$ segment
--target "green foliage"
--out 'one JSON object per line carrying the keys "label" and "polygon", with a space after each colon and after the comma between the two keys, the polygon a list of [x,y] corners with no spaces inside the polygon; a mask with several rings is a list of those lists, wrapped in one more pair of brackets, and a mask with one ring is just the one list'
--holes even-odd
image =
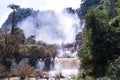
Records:
{"label": "green foliage", "polygon": [[11,4],[7,7],[11,7],[9,8],[13,9],[13,13],[11,23],[12,23],[11,34],[14,34],[15,28],[14,30],[15,26],[15,11],[19,9],[21,7],[19,5]]}
{"label": "green foliage", "polygon": [[20,43],[24,44],[26,39],[24,34],[23,30],[18,27],[15,27],[15,29],[14,34],[20,38]]}
{"label": "green foliage", "polygon": [[119,77],[120,71],[120,57],[116,59],[115,58],[114,62],[112,62],[109,66],[107,71],[106,76],[108,76],[113,80],[120,80],[120,75]]}
{"label": "green foliage", "polygon": [[38,70],[33,67],[29,66],[31,65],[26,64],[24,65],[14,67],[14,69],[13,69],[8,73],[10,77],[11,76],[16,76],[22,78],[20,79],[24,78],[22,79],[29,77],[39,77],[37,76],[42,77],[44,76],[44,73],[42,71]]}
{"label": "green foliage", "polygon": [[[110,15],[112,12],[109,11],[109,9],[114,10],[116,6],[112,7],[112,8],[107,5],[107,3],[111,3],[109,1],[105,3],[103,4],[105,5],[99,5],[93,8],[92,8],[86,13],[85,20],[86,21],[85,26],[83,33],[83,39],[82,44],[79,49],[78,54],[81,60],[81,67],[83,70],[83,74],[87,75],[86,74],[94,76],[95,78],[105,76],[106,70],[107,72],[107,67],[110,63],[111,62],[115,59],[120,56],[119,52],[120,52],[120,34],[120,28],[119,23],[120,21],[118,15],[117,16],[115,12],[115,15]],[[113,5],[117,2],[114,2],[114,3],[110,5]]]}
{"label": "green foliage", "polygon": [[80,5],[81,7],[77,9],[78,14],[80,18],[83,18],[89,9],[97,5],[97,4],[101,4],[102,2],[102,0],[82,0],[82,4]]}
{"label": "green foliage", "polygon": [[43,78],[44,74],[42,71],[35,69],[34,69],[33,73],[29,76],[32,77],[38,77],[38,76],[42,78]]}
{"label": "green foliage", "polygon": [[80,80],[80,76],[78,75],[76,76],[74,76],[70,79],[75,80]]}
{"label": "green foliage", "polygon": [[33,72],[34,71],[33,67],[30,66],[26,64],[26,65],[14,68],[10,73],[10,75],[13,75],[23,78],[29,77]]}
{"label": "green foliage", "polygon": [[[14,14],[15,19],[14,20],[14,25],[16,26],[18,22],[19,22],[26,18],[32,14],[33,11],[34,13],[33,9],[29,8],[19,8],[19,9],[15,11],[15,16]],[[8,17],[6,21],[3,23],[2,28],[6,28],[10,26],[11,26],[14,12],[11,12]]]}
{"label": "green foliage", "polygon": [[15,56],[19,53],[20,45],[20,38],[18,36],[9,34],[4,34],[1,32],[0,34],[2,34],[0,37],[1,37],[0,42],[1,43],[0,46],[0,63],[7,67],[9,70],[10,68],[10,67],[12,63],[12,59],[17,58],[17,56]]}
{"label": "green foliage", "polygon": [[72,77],[72,80],[96,80],[90,76],[86,75],[84,78],[79,75],[77,76]]}
{"label": "green foliage", "polygon": [[29,62],[31,65],[35,65],[35,63],[38,59],[42,58],[41,59],[49,58],[47,57],[52,57],[53,55],[53,51],[51,47],[40,44],[25,44],[20,50],[21,54],[25,56],[28,56],[29,58]]}
{"label": "green foliage", "polygon": [[[98,61],[98,62],[94,60],[99,60],[101,59],[100,56],[102,57],[104,53],[100,50],[102,45],[101,46],[101,41],[103,41],[102,36],[103,36],[105,32],[106,31],[102,29],[104,28],[105,29],[104,23],[105,25],[105,20],[102,19],[105,18],[106,18],[104,13],[101,12],[103,11],[99,11],[98,8],[94,8],[96,9],[92,9],[91,12],[90,10],[88,14],[86,14],[86,26],[84,30],[84,31],[83,35],[84,33],[83,40],[84,40],[83,43],[80,48],[79,55],[81,59],[82,64],[81,65],[84,69],[85,70],[85,74],[88,74],[89,72],[90,75],[94,73],[91,72],[97,71],[93,69],[95,69],[95,66],[97,70],[97,67],[100,67],[98,66],[104,64],[104,61]],[[98,70],[101,71],[103,69]],[[100,25],[102,24],[103,26]],[[101,74],[100,72],[98,73]]]}
{"label": "green foliage", "polygon": [[84,76],[86,77],[82,80],[96,80],[94,79],[90,76]]}
{"label": "green foliage", "polygon": [[[92,32],[89,30],[89,31],[87,31],[84,29],[84,33],[83,34],[85,35],[83,37],[84,38],[83,44],[81,46],[78,52],[79,52],[78,54],[81,60],[81,68],[83,68],[84,70],[83,72],[84,72],[84,74],[88,74],[89,73],[92,72],[91,70],[92,70],[92,66],[90,66],[90,64],[93,64],[91,63],[92,62],[91,47],[90,46],[92,45],[92,42],[90,41],[90,35],[87,34],[90,34]],[[86,37],[85,36],[86,36]],[[91,43],[90,43],[91,42]],[[89,65],[89,66],[88,66]]]}
{"label": "green foliage", "polygon": [[111,79],[110,78],[105,76],[106,77],[101,77],[97,79],[99,80],[113,80]]}
{"label": "green foliage", "polygon": [[0,77],[6,76],[5,75],[7,72],[6,66],[0,64]]}
{"label": "green foliage", "polygon": [[35,44],[36,40],[35,41],[35,37],[36,36],[32,35],[28,37],[26,41],[27,43],[31,44]]}
{"label": "green foliage", "polygon": [[120,0],[117,0],[117,10],[118,8],[117,12],[118,10],[118,16],[120,13]]}
{"label": "green foliage", "polygon": [[114,18],[117,14],[116,8],[115,10],[117,0],[104,0],[103,6],[107,11],[108,9],[108,15],[109,19],[110,19]]}

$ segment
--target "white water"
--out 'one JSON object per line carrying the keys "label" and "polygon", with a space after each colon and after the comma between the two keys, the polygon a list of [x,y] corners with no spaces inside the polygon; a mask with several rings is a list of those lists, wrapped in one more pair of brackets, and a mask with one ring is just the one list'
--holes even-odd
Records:
{"label": "white water", "polygon": [[[61,75],[65,77],[67,77],[73,75],[71,76],[76,75],[79,73],[80,65],[79,67],[80,62],[78,58],[77,57],[71,58],[57,58],[57,57],[53,60],[52,58],[51,61],[53,61],[51,64],[49,72],[47,72],[47,75],[49,75],[49,77],[55,77],[59,75],[60,76]],[[46,68],[44,64],[46,62],[40,61],[39,61],[36,66],[37,66],[38,69],[43,70]]]}
{"label": "white water", "polygon": [[[80,23],[80,21],[77,15],[77,14],[68,13],[68,11],[67,10],[63,10],[63,11],[59,13],[49,10],[50,11],[39,11],[37,15],[33,17],[34,16],[31,16],[19,23],[18,22],[18,26],[24,30],[26,38],[27,37],[31,36],[29,35],[34,35],[36,36],[36,40],[40,40],[45,42],[49,44],[62,44],[62,43],[64,44],[76,42],[75,41],[76,34],[82,30],[82,28],[79,23]],[[36,25],[37,23],[37,27]]]}
{"label": "white water", "polygon": [[[77,75],[79,72],[79,61],[77,57],[73,58],[56,58],[55,61],[55,71],[57,71],[57,72],[62,74],[63,76],[72,75]],[[54,71],[53,69],[52,71]]]}
{"label": "white water", "polygon": [[59,45],[57,50],[58,52],[57,58],[58,57],[65,57],[63,58],[72,57],[76,57],[77,53],[76,49],[75,48],[75,43],[70,44],[73,45],[69,47],[69,45],[67,49],[65,46],[67,46],[62,44],[60,45]]}
{"label": "white water", "polygon": [[36,63],[36,68],[41,69],[39,70],[43,70],[45,66],[45,62],[43,61],[41,60],[43,59],[39,59]]}

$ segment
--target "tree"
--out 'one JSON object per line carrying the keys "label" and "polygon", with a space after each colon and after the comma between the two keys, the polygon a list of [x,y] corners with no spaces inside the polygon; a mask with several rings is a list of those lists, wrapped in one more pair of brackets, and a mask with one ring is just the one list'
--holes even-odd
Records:
{"label": "tree", "polygon": [[77,9],[77,10],[79,17],[83,19],[85,16],[85,15],[89,9],[97,5],[98,4],[102,4],[102,0],[82,0],[82,4],[80,5],[81,7]]}
{"label": "tree", "polygon": [[[108,65],[109,67],[110,62],[114,61],[114,59],[118,58],[120,56],[119,52],[120,52],[120,35],[120,31],[119,25],[116,25],[117,24],[119,23],[114,23],[116,26],[111,25],[110,26],[109,21],[112,21],[111,20],[108,14],[109,14],[109,11],[103,4],[102,7],[98,5],[97,7],[92,8],[86,13],[85,18],[86,24],[83,33],[83,42],[79,50],[78,54],[81,60],[81,65],[86,75],[87,74],[94,76],[95,78],[105,76],[107,69]],[[111,14],[111,18],[113,17]],[[118,17],[117,15],[116,17]]]}
{"label": "tree", "polygon": [[[32,13],[35,13],[36,15],[36,11],[32,11],[34,10],[30,8],[21,8],[15,11],[15,15],[14,18],[15,16],[14,24],[16,28],[17,26],[16,27],[17,24],[18,23],[30,16],[31,16]],[[8,16],[8,17],[4,23],[3,22],[2,28],[6,29],[4,28],[10,28],[10,27],[12,24],[13,16],[14,12],[11,12]],[[18,27],[19,27],[19,26],[18,25]]]}
{"label": "tree", "polygon": [[7,74],[6,66],[0,64],[0,78],[5,76],[6,72]]}
{"label": "tree", "polygon": [[0,40],[0,44],[1,42],[0,47],[0,63],[5,66],[8,68],[6,69],[10,69],[12,63],[12,59],[13,59],[18,57],[20,57],[15,55],[19,53],[20,45],[20,38],[19,37],[15,35],[7,34],[7,32],[2,31],[4,32],[0,33],[1,34],[2,34],[0,37],[1,37]]}
{"label": "tree", "polygon": [[13,28],[15,29],[14,34],[20,38],[20,43],[24,44],[26,39],[24,34],[23,30],[18,27]]}
{"label": "tree", "polygon": [[120,75],[120,57],[119,57],[112,62],[110,64],[107,71],[106,76],[108,76],[112,79],[110,80],[119,80],[120,78],[119,73]]}
{"label": "tree", "polygon": [[28,37],[26,41],[27,43],[31,44],[35,44],[36,42],[35,38],[36,39],[37,38],[33,35],[32,35]]}
{"label": "tree", "polygon": [[30,76],[33,72],[34,71],[33,67],[30,66],[26,64],[25,65],[18,67],[14,68],[10,73],[12,75],[18,76],[22,79],[23,79],[27,80],[28,76],[29,78]]}
{"label": "tree", "polygon": [[15,14],[16,10],[20,9],[20,6],[19,5],[11,4],[7,6],[9,7],[14,10],[13,11],[13,12],[12,25],[11,34],[14,34],[15,22]]}

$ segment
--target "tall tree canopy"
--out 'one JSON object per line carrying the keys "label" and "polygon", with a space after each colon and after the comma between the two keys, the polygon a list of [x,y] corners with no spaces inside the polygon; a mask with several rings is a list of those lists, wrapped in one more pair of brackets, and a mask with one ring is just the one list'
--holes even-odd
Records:
{"label": "tall tree canopy", "polygon": [[[82,44],[79,49],[78,54],[80,58],[82,63],[81,65],[84,71],[84,74],[92,75],[93,76],[97,78],[97,77],[101,77],[105,76],[107,69],[111,62],[112,62],[120,56],[120,24],[119,26],[120,21],[119,14],[120,16],[119,9],[119,0],[104,0],[103,3],[96,6],[96,5],[91,8],[86,12],[85,17],[85,27],[83,33],[83,39]],[[87,5],[87,3],[85,3],[86,0],[82,3]]]}

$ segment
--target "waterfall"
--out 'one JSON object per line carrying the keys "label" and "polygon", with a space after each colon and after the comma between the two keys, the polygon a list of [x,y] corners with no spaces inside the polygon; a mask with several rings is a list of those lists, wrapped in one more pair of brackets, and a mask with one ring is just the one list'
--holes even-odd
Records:
{"label": "waterfall", "polygon": [[[78,74],[79,70],[79,59],[77,57],[77,50],[78,46],[76,46],[76,39],[75,41],[76,36],[80,31],[81,33],[84,26],[84,22],[79,19],[77,15],[77,13],[71,13],[66,10],[66,9],[59,13],[58,13],[54,11],[50,10],[44,11],[38,11],[36,15],[33,14],[34,16],[31,15],[31,16],[19,23],[18,24],[24,31],[25,32],[25,36],[27,37],[31,35],[35,35],[36,36],[36,40],[40,40],[45,42],[49,44],[56,44],[57,46],[57,50],[58,54],[55,57],[57,58],[53,58],[49,59],[49,65],[46,66],[46,61],[44,60],[39,59],[36,63],[36,68],[37,68],[44,71],[45,70],[49,70],[49,75],[53,75],[52,76],[56,75],[61,74],[65,76],[66,75],[74,75]],[[45,69],[48,68],[50,69]],[[36,24],[37,22],[37,26]],[[28,27],[29,25],[29,29]]]}
{"label": "waterfall", "polygon": [[36,68],[41,69],[39,70],[44,70],[45,66],[45,62],[41,59],[37,60],[36,64]]}
{"label": "waterfall", "polygon": [[79,58],[74,57],[76,58],[56,58],[55,63],[55,68],[58,69],[62,70],[73,69],[78,69],[79,68],[78,59]]}
{"label": "waterfall", "polygon": [[77,57],[73,58],[58,58],[56,57],[54,61],[54,67],[52,67],[52,68],[49,72],[49,76],[51,76],[60,75],[60,74],[65,77],[69,75],[77,75],[79,72],[79,59]]}
{"label": "waterfall", "polygon": [[65,44],[59,45],[57,50],[59,54],[58,53],[57,57],[65,57],[63,58],[68,57],[76,57],[77,53],[75,46],[75,44],[74,43],[68,44],[63,45]]}

